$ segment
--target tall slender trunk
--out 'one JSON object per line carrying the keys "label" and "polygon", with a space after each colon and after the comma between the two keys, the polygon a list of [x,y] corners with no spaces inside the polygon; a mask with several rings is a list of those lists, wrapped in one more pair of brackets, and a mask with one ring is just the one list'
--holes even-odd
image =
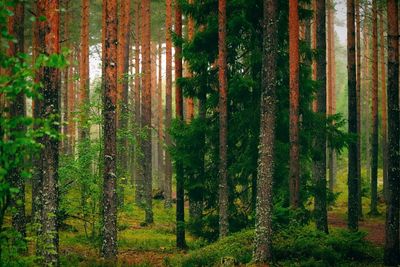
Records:
{"label": "tall slender trunk", "polygon": [[[182,163],[178,159],[176,162],[176,219],[177,226],[176,229],[176,243],[177,247],[182,249],[186,247],[185,234],[185,228],[184,205],[184,172]],[[180,87],[177,82],[175,85],[175,96],[176,118],[183,121],[183,101],[182,92]],[[175,77],[176,81],[182,77],[182,49],[181,45],[175,45]],[[180,38],[182,37],[182,14],[179,3],[175,2],[175,31],[176,35]]]}
{"label": "tall slender trunk", "polygon": [[158,92],[157,87],[158,89],[157,80],[157,44],[153,41],[151,41],[151,71],[152,69],[151,76],[151,94],[152,104],[151,108],[152,112],[151,126],[152,152],[152,175],[155,179],[156,190],[159,191],[161,190],[160,186],[160,182],[158,174],[158,141],[157,143],[158,134],[156,129],[158,128],[158,98],[157,96]]}
{"label": "tall slender trunk", "polygon": [[82,0],[82,6],[81,37],[80,60],[80,87],[79,96],[80,114],[79,137],[80,141],[84,141],[85,139],[89,138],[90,129],[88,125],[88,111],[89,89],[89,16],[90,0]]}
{"label": "tall slender trunk", "polygon": [[[68,65],[63,71],[63,79],[62,96],[62,100],[63,108],[62,106],[63,116],[62,115],[63,122],[63,126],[62,131],[63,135],[62,144],[62,149],[64,154],[70,154],[70,150],[68,134],[68,117],[69,113],[68,102],[68,91],[70,80],[69,74],[71,66],[72,65]],[[65,0],[65,4],[64,27],[64,31],[63,38],[65,41],[65,45],[67,49],[71,49],[70,30],[70,20],[71,16],[70,9],[70,0]]]}
{"label": "tall slender trunk", "polygon": [[260,130],[260,137],[259,156],[257,182],[257,194],[255,243],[255,248],[253,258],[254,261],[264,263],[271,259],[272,228],[272,193],[274,170],[275,134],[276,114],[276,105],[277,99],[276,95],[277,85],[277,66],[278,36],[278,20],[277,11],[278,1],[274,0],[270,1],[264,0],[263,40],[263,55],[261,109]]}
{"label": "tall slender trunk", "polygon": [[378,160],[378,95],[378,36],[377,13],[377,0],[373,0],[372,3],[373,7],[372,8],[372,107],[371,111],[372,115],[372,127],[371,142],[372,146],[371,151],[371,199],[370,213],[374,215],[378,214],[377,205],[377,200]]}
{"label": "tall slender trunk", "polygon": [[399,243],[399,213],[400,207],[399,203],[400,189],[400,149],[399,138],[400,134],[399,123],[399,39],[399,30],[398,1],[394,0],[387,0],[387,10],[388,32],[388,85],[387,90],[388,112],[388,190],[387,194],[388,198],[387,204],[386,215],[384,263],[390,266],[396,266],[400,264]]}
{"label": "tall slender trunk", "polygon": [[359,160],[357,163],[357,168],[358,186],[357,184],[358,192],[358,198],[359,216],[362,217],[362,201],[361,188],[362,174],[361,176],[362,162],[362,119],[361,121],[363,110],[362,111],[361,82],[361,29],[360,8],[361,10],[360,0],[355,0],[355,9],[356,31],[356,84],[357,106],[357,156]]}
{"label": "tall slender trunk", "polygon": [[387,194],[388,188],[387,178],[388,170],[387,141],[388,137],[387,120],[387,109],[386,78],[386,73],[385,54],[385,50],[384,27],[384,11],[383,4],[381,4],[380,9],[380,20],[379,24],[380,38],[380,56],[381,78],[381,98],[382,104],[381,102],[382,122],[382,155],[383,161],[382,159],[383,171],[383,192],[385,201],[387,201]]}
{"label": "tall slender trunk", "polygon": [[[171,126],[172,110],[172,42],[171,38],[172,22],[172,0],[166,0],[166,64],[166,88],[165,97],[166,101],[165,108],[165,142],[167,147],[170,147],[172,145],[171,138],[169,131]],[[168,149],[165,152],[165,184],[164,186],[165,190],[164,194],[165,200],[165,208],[171,208],[172,186],[172,169],[171,156]]]}
{"label": "tall slender trunk", "polygon": [[[59,143],[58,139],[48,135],[43,135],[41,142],[43,146],[41,153],[42,163],[41,200],[42,207],[41,214],[41,224],[42,244],[47,244],[39,250],[42,257],[44,265],[58,265],[59,256],[58,255],[58,238],[57,215],[59,197],[58,194],[58,175]],[[40,21],[38,31],[39,36],[38,41],[40,48],[40,52],[49,55],[60,53],[59,30],[60,23],[59,4],[59,0],[49,0],[51,1],[37,0],[38,15],[48,18],[44,21]],[[56,68],[45,66],[42,70],[43,99],[41,113],[41,118],[55,121],[51,126],[55,132],[59,133],[59,96],[61,81],[60,70]]]}
{"label": "tall slender trunk", "polygon": [[289,54],[290,76],[290,124],[289,128],[290,150],[289,168],[290,206],[293,208],[299,208],[300,178],[299,147],[299,27],[298,4],[298,0],[291,0],[289,3]]}
{"label": "tall slender trunk", "polygon": [[[136,0],[135,5],[135,90],[134,88],[135,96],[135,120],[138,128],[141,129],[142,125],[141,120],[141,80],[142,82],[140,65],[141,66],[140,60],[141,50],[140,44],[141,45],[141,0]],[[138,163],[142,161],[141,152],[141,141],[140,135],[136,135],[135,161],[135,171],[134,175],[135,185],[135,200],[136,204],[141,205],[143,199],[144,183],[142,171],[141,164]]]}
{"label": "tall slender trunk", "polygon": [[[315,214],[317,229],[328,233],[326,198],[326,135],[322,133],[315,137],[315,147],[317,150],[318,155],[315,156],[314,161],[314,170],[316,188],[315,199]],[[317,33],[317,47],[318,55],[316,60],[317,62],[317,70],[316,79],[321,86],[317,92],[317,112],[326,116],[326,25],[326,9],[325,0],[319,0],[317,3],[316,15]]]}
{"label": "tall slender trunk", "polygon": [[72,78],[74,75],[76,71],[77,67],[75,63],[74,62],[76,59],[78,52],[78,50],[75,45],[69,57],[69,61],[71,62],[71,66],[69,68],[69,77],[72,77],[71,78],[68,84],[68,137],[69,153],[73,155],[74,154],[75,140],[75,134],[76,130],[75,125],[75,115],[74,117],[75,109],[76,94],[75,87],[75,82]]}
{"label": "tall slender trunk", "polygon": [[[327,41],[328,49],[327,48],[328,56],[328,75],[327,79],[328,91],[328,114],[333,116],[336,112],[335,102],[336,94],[336,88],[335,84],[336,80],[336,75],[335,68],[336,70],[335,55],[335,33],[334,26],[335,14],[335,10],[333,0],[329,0],[328,5],[328,24],[327,22],[328,30],[328,43]],[[331,148],[328,149],[329,157],[329,186],[330,192],[333,192],[336,178],[336,151]]]}
{"label": "tall slender trunk", "polygon": [[[20,233],[22,237],[25,237],[26,233],[25,204],[25,183],[23,178],[21,175],[21,169],[17,167],[10,171],[10,177],[8,177],[10,184],[12,188],[18,189],[18,192],[12,197],[10,206],[16,210],[12,215],[12,225],[16,231]],[[9,42],[8,53],[10,57],[15,57],[24,52],[24,45],[25,41],[24,36],[24,16],[25,10],[24,3],[20,2],[10,9],[14,14],[8,18],[8,33],[17,39],[17,43]],[[14,118],[19,117],[23,117],[26,115],[25,106],[25,96],[23,92],[20,92],[10,104],[9,108],[10,116]],[[19,122],[13,130],[23,135],[26,131],[26,127]]]}
{"label": "tall slender trunk", "polygon": [[144,189],[145,213],[145,223],[153,223],[152,200],[152,137],[151,124],[152,110],[151,87],[152,89],[151,80],[151,50],[150,43],[151,39],[150,10],[150,0],[142,0],[142,58],[143,80],[142,103],[142,126],[146,135],[145,139],[142,141],[143,153],[144,157],[143,161],[144,177]]}
{"label": "tall slender trunk", "polygon": [[[189,97],[188,99],[187,97],[187,107],[186,118],[189,123],[193,118],[194,116],[194,102],[193,98]],[[190,42],[193,38],[194,33],[194,29],[195,25],[194,24],[194,20],[192,16],[190,16],[189,15],[187,24],[188,28],[188,39]],[[193,77],[192,72],[189,67],[188,65],[187,68],[187,76],[189,77]],[[192,4],[194,0],[189,0],[189,3]]]}
{"label": "tall slender trunk", "polygon": [[157,110],[158,118],[158,160],[157,158],[158,164],[159,187],[163,194],[165,190],[164,185],[165,185],[164,174],[164,139],[163,124],[164,116],[163,111],[162,82],[162,43],[160,38],[158,46],[158,70],[157,95],[158,99],[157,103],[158,111]]}
{"label": "tall slender trunk", "polygon": [[104,149],[103,198],[103,216],[102,241],[101,254],[104,258],[112,261],[116,261],[117,249],[117,203],[116,184],[117,180],[116,173],[116,115],[117,93],[117,29],[118,25],[117,16],[117,0],[103,0],[104,21],[103,48],[104,65],[103,70],[104,94],[103,98],[104,136],[103,145]]}
{"label": "tall slender trunk", "polygon": [[[355,43],[355,5],[354,0],[347,0],[347,53],[348,75],[348,132],[351,134],[357,134],[357,95],[356,88],[357,84],[356,75],[356,66]],[[357,145],[356,141],[349,144],[348,151],[348,226],[350,230],[357,231],[358,229],[358,215],[359,211],[358,198],[358,183],[357,164],[358,160]]]}

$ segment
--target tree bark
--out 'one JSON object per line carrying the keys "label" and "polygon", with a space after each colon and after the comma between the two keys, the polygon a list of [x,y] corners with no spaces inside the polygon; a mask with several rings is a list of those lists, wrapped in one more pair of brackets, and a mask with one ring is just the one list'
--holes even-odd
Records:
{"label": "tree bark", "polygon": [[[185,234],[185,228],[184,205],[184,175],[183,164],[178,159],[176,162],[176,194],[177,198],[176,203],[176,221],[177,225],[176,230],[176,243],[178,248],[183,249],[186,247]],[[183,121],[183,101],[182,92],[179,83],[176,82],[175,92],[176,119]],[[176,81],[182,78],[182,48],[180,44],[175,46],[175,77]],[[175,32],[178,38],[182,38],[182,15],[179,3],[175,2]]]}
{"label": "tree bark", "polygon": [[[63,125],[62,132],[63,136],[62,141],[62,145],[63,153],[68,155],[72,152],[69,145],[68,128],[68,117],[69,113],[68,100],[68,92],[70,80],[70,76],[69,76],[71,65],[70,61],[70,65],[66,67],[63,71],[63,85],[62,90],[63,108],[62,106],[63,114]],[[66,48],[70,50],[71,49],[70,30],[70,22],[71,18],[70,7],[70,0],[65,0],[65,4],[64,27],[64,32],[63,37],[65,41]]]}
{"label": "tree bark", "polygon": [[[23,239],[26,235],[25,200],[25,183],[23,178],[21,175],[21,169],[17,167],[11,170],[9,180],[11,187],[16,189],[19,191],[12,196],[10,206],[16,210],[12,215],[12,225],[14,229],[20,233]],[[25,41],[24,34],[24,16],[25,10],[24,3],[19,2],[11,8],[13,15],[8,18],[8,33],[15,38],[18,42],[9,42],[8,55],[11,57],[18,57],[19,54],[24,53],[24,45]],[[14,118],[19,117],[25,117],[26,113],[25,108],[25,96],[23,92],[20,92],[10,104],[9,108],[10,116]],[[22,135],[26,133],[26,127],[20,123],[12,130]]]}
{"label": "tree bark", "polygon": [[[349,134],[357,135],[357,95],[356,88],[357,84],[356,77],[356,66],[355,43],[355,5],[354,0],[347,0],[347,49],[348,79],[348,130]],[[358,199],[358,183],[357,164],[358,160],[357,145],[356,141],[349,144],[348,153],[349,160],[348,161],[348,228],[353,231],[358,231],[358,214],[359,210]]]}
{"label": "tree bark", "polygon": [[396,266],[400,264],[399,243],[399,217],[400,175],[400,151],[399,138],[400,134],[399,123],[399,39],[399,30],[398,1],[394,0],[387,0],[387,5],[388,29],[388,85],[387,90],[388,112],[388,193],[388,200],[386,212],[386,233],[384,253],[384,264],[390,266]]}
{"label": "tree bark", "polygon": [[158,166],[159,186],[160,190],[164,195],[165,187],[164,189],[165,184],[164,175],[164,139],[163,124],[164,116],[163,112],[162,81],[162,44],[160,39],[158,46],[158,72],[157,95],[158,99],[157,103],[158,111],[157,110],[158,116],[158,145],[157,143],[158,149]]}
{"label": "tree bark", "polygon": [[103,222],[101,256],[108,260],[115,261],[117,253],[117,218],[116,169],[116,115],[117,93],[117,29],[118,25],[117,16],[117,0],[103,0],[103,9],[105,17],[103,40],[104,64],[103,70],[104,94],[103,98],[104,136],[103,144],[104,148],[104,161],[103,204]]}
{"label": "tree bark", "polygon": [[270,1],[264,0],[263,41],[263,55],[261,108],[260,131],[260,139],[257,182],[256,226],[255,235],[255,248],[253,258],[254,262],[265,263],[271,259],[272,227],[272,195],[274,168],[275,135],[276,113],[276,107],[277,99],[276,95],[277,85],[277,73],[278,29],[278,20],[277,11],[278,1],[274,0]]}
{"label": "tree bark", "polygon": [[371,145],[372,143],[371,152],[371,196],[370,215],[378,215],[377,204],[377,197],[378,163],[378,131],[378,36],[377,13],[377,0],[373,0],[372,3],[372,106],[371,110],[372,116],[372,124]]}
{"label": "tree bark", "polygon": [[[165,142],[167,147],[170,147],[172,145],[171,138],[169,131],[171,126],[172,110],[172,43],[171,39],[172,23],[172,0],[166,0],[166,64],[166,88],[165,97],[166,101],[165,108]],[[172,166],[170,153],[169,153],[168,148],[165,152],[165,184],[164,186],[165,190],[164,194],[165,200],[164,206],[167,208],[171,208],[172,186]]]}
{"label": "tree bark", "polygon": [[289,133],[290,145],[289,174],[290,196],[290,206],[295,209],[299,207],[300,179],[299,147],[299,27],[298,4],[298,0],[289,0],[289,54],[290,76],[290,119]]}
{"label": "tree bark", "polygon": [[[54,265],[58,266],[59,257],[58,252],[58,238],[57,215],[59,198],[58,193],[58,175],[59,143],[58,138],[51,137],[50,135],[44,135],[41,140],[42,148],[41,154],[42,162],[42,177],[40,194],[41,202],[41,227],[42,243],[46,245],[42,247],[39,250],[43,260],[43,265]],[[44,21],[40,21],[38,27],[38,43],[40,48],[40,52],[46,55],[60,54],[59,25],[60,27],[59,0],[37,0],[38,15],[48,18]],[[43,96],[41,112],[41,118],[52,121],[51,127],[53,131],[59,133],[59,118],[60,114],[59,107],[59,95],[61,83],[61,77],[59,69],[52,67],[44,66],[41,71],[43,75],[42,78],[42,88]]]}
{"label": "tree bark", "polygon": [[[314,159],[314,176],[316,188],[315,199],[315,216],[317,229],[328,233],[327,213],[326,202],[327,204],[326,197],[327,194],[326,189],[326,135],[322,133],[315,137],[315,147],[318,153]],[[316,61],[317,61],[317,68],[316,79],[321,86],[317,92],[317,112],[325,118],[326,114],[326,25],[326,9],[325,0],[319,0],[317,3],[316,15],[317,33],[317,40],[316,46],[318,53]]]}
{"label": "tree bark", "polygon": [[146,135],[145,139],[142,141],[143,153],[144,157],[143,161],[144,179],[144,190],[145,212],[145,222],[149,224],[153,223],[152,200],[152,141],[151,124],[152,110],[151,87],[152,89],[151,80],[151,50],[150,44],[151,40],[150,9],[150,0],[143,0],[142,3],[142,66],[143,80],[142,103],[142,126]]}

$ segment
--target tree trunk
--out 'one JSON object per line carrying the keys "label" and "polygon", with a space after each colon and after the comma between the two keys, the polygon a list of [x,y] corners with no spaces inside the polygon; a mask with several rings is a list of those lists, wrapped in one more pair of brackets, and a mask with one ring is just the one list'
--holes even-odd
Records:
{"label": "tree trunk", "polygon": [[386,73],[385,54],[385,50],[384,27],[384,14],[383,16],[384,11],[383,4],[381,4],[380,15],[380,56],[381,78],[381,99],[382,103],[381,104],[382,108],[381,113],[382,111],[382,152],[383,158],[382,162],[383,168],[383,193],[385,201],[387,201],[387,195],[388,187],[387,178],[388,170],[387,143],[388,136],[387,121],[387,104],[386,99],[387,101],[386,86]]}
{"label": "tree trunk", "polygon": [[[355,5],[354,0],[347,0],[347,53],[348,75],[348,130],[349,134],[357,135],[357,95],[356,88],[357,84],[356,77],[356,66],[355,43]],[[348,161],[348,226],[350,230],[357,231],[358,229],[358,214],[359,210],[358,199],[358,183],[357,164],[358,160],[357,145],[356,141],[349,144],[348,153],[349,160]]]}
{"label": "tree trunk", "polygon": [[104,64],[103,70],[104,94],[103,98],[104,136],[103,144],[104,148],[104,161],[103,204],[103,222],[101,256],[108,260],[115,261],[117,253],[117,218],[116,169],[116,115],[117,93],[117,29],[118,25],[117,18],[117,0],[103,0],[103,9],[105,17],[103,40]]}
{"label": "tree trunk", "polygon": [[278,1],[275,0],[271,1],[264,0],[263,43],[263,55],[261,109],[259,157],[257,183],[257,191],[255,243],[255,248],[253,258],[254,262],[265,263],[271,259],[272,227],[272,193],[274,170],[275,134],[276,114],[276,105],[277,99],[276,95],[277,85],[278,27],[277,11]]}
{"label": "tree trunk", "polygon": [[361,132],[362,126],[362,105],[361,100],[362,102],[361,91],[361,29],[360,10],[361,6],[360,5],[360,0],[355,0],[355,8],[356,30],[356,84],[357,106],[357,156],[359,160],[357,163],[357,168],[358,186],[357,184],[358,192],[358,198],[359,216],[362,217],[362,203],[361,186],[362,174],[361,176],[362,162],[362,130]]}
{"label": "tree trunk", "polygon": [[[316,225],[318,230],[328,233],[326,198],[327,193],[326,190],[326,135],[322,133],[315,137],[315,149],[317,150],[317,154],[314,159],[314,176],[316,188],[315,199],[315,211]],[[316,47],[318,52],[317,59],[317,67],[316,80],[321,85],[317,93],[317,112],[322,115],[326,116],[326,25],[326,9],[325,0],[319,0],[317,3],[316,15],[317,33],[316,37],[317,39]]]}
{"label": "tree trunk", "polygon": [[[23,238],[26,236],[25,202],[25,183],[23,178],[21,175],[21,169],[17,167],[11,170],[9,179],[10,185],[13,188],[18,189],[18,192],[12,197],[10,206],[16,210],[12,215],[12,225],[16,231],[20,233]],[[24,52],[24,45],[25,41],[24,36],[24,16],[25,10],[24,3],[20,2],[11,8],[13,15],[8,18],[8,33],[15,38],[16,38],[17,42],[9,42],[8,55],[11,57],[15,57]],[[25,117],[26,113],[25,108],[25,96],[23,92],[20,92],[10,104],[9,108],[10,116],[14,118],[19,117]],[[20,123],[12,131],[18,132],[22,135],[24,135],[26,131],[26,127]]]}
{"label": "tree trunk", "polygon": [[[177,198],[176,203],[176,221],[177,225],[176,230],[176,243],[178,248],[182,249],[186,247],[185,234],[184,202],[184,172],[182,163],[178,159],[176,162],[176,194]],[[183,101],[182,92],[180,87],[178,83],[176,83],[175,92],[175,96],[176,118],[183,121]],[[175,45],[175,77],[176,81],[182,77],[182,49],[181,45]],[[179,3],[175,3],[175,32],[178,38],[182,38],[182,15]]]}
{"label": "tree trunk", "polygon": [[144,179],[144,189],[145,213],[145,222],[149,224],[153,223],[152,200],[152,137],[151,124],[152,110],[151,87],[152,89],[151,80],[151,50],[150,43],[151,39],[150,12],[150,0],[143,0],[142,3],[142,64],[143,80],[142,103],[142,126],[146,135],[145,139],[142,141],[143,153],[144,157],[143,161]]}
{"label": "tree trunk", "polygon": [[384,261],[385,265],[394,266],[400,265],[399,242],[399,216],[400,176],[400,151],[399,138],[400,134],[399,123],[399,39],[399,29],[398,24],[399,20],[398,11],[398,1],[394,0],[387,0],[387,6],[388,28],[388,85],[387,90],[388,112],[388,193],[388,200],[386,212],[386,227],[384,257]]}
{"label": "tree trunk", "polygon": [[291,0],[289,3],[289,54],[290,76],[290,120],[289,133],[290,145],[289,174],[290,196],[290,206],[295,209],[299,207],[300,179],[299,149],[299,27],[298,4],[298,0]]}
{"label": "tree trunk", "polygon": [[[141,38],[141,0],[136,0],[135,7],[135,71],[135,119],[138,129],[140,130],[142,125],[141,120],[141,81],[140,58],[141,52],[140,48]],[[142,161],[141,152],[141,140],[140,135],[137,134],[136,137],[135,160],[135,171],[134,175],[135,185],[135,201],[137,205],[141,205],[143,200],[144,188],[144,183],[142,169],[139,163]]]}
{"label": "tree trunk", "polygon": [[[172,0],[166,0],[166,64],[166,88],[165,97],[166,101],[165,108],[165,142],[167,147],[171,147],[172,143],[170,133],[169,135],[169,130],[171,126],[172,110],[172,43],[171,39],[172,21]],[[164,194],[165,200],[164,204],[166,208],[171,208],[172,186],[172,169],[171,156],[168,149],[166,149],[165,154],[165,184],[164,186],[165,190]]]}
{"label": "tree trunk", "polygon": [[229,230],[228,211],[229,201],[228,196],[229,188],[228,190],[227,158],[227,149],[228,145],[227,140],[228,117],[227,110],[227,96],[228,90],[226,49],[227,51],[226,42],[226,0],[219,0],[218,33],[219,31],[218,40],[218,45],[219,49],[218,56],[219,78],[219,162],[219,234],[220,238],[227,237]]}
{"label": "tree trunk", "polygon": [[[70,80],[69,74],[71,66],[72,65],[68,65],[63,71],[63,79],[62,96],[63,102],[62,100],[63,105],[62,109],[63,113],[63,125],[62,132],[63,136],[62,141],[62,147],[63,153],[69,155],[71,151],[69,144],[68,131],[68,117],[69,113],[68,102],[68,92]],[[64,27],[64,33],[63,38],[65,41],[65,45],[67,49],[71,50],[70,29],[70,21],[71,17],[70,8],[70,1],[66,0],[65,3]]]}
{"label": "tree trunk", "polygon": [[[194,116],[194,102],[193,98],[189,97],[188,99],[187,97],[187,109],[186,118],[189,123],[193,118]],[[192,41],[194,33],[194,27],[195,27],[193,18],[192,16],[188,16],[188,20],[187,24],[188,28],[188,40],[191,41]],[[187,75],[188,77],[192,77],[193,76],[189,66],[187,68]],[[193,4],[193,1],[195,0],[189,0],[189,4]]]}
{"label": "tree trunk", "polygon": [[[58,175],[59,143],[58,138],[51,137],[50,135],[44,135],[41,140],[43,148],[41,152],[42,164],[42,176],[40,197],[42,206],[41,215],[41,222],[42,246],[39,250],[43,260],[43,265],[58,265],[59,256],[58,255],[58,238],[57,215],[59,198],[58,193]],[[60,53],[59,29],[60,23],[59,4],[59,0],[37,0],[38,15],[46,17],[48,19],[39,22],[38,35],[39,33],[38,43],[40,47],[40,52],[49,55]],[[41,118],[54,121],[54,123],[50,125],[55,132],[59,133],[59,96],[61,81],[60,70],[56,68],[45,66],[42,70],[43,99],[41,113]]]}
{"label": "tree trunk", "polygon": [[82,0],[82,13],[81,36],[80,63],[80,90],[79,96],[80,116],[79,139],[81,142],[89,138],[89,133],[90,129],[88,126],[88,116],[89,84],[89,18],[90,6],[89,8],[90,0]]}
{"label": "tree trunk", "polygon": [[371,145],[372,143],[371,154],[371,198],[370,215],[378,215],[377,204],[377,197],[378,163],[378,99],[378,37],[377,14],[377,0],[373,0],[372,3],[373,7],[372,8],[372,60],[372,107],[371,111],[372,115],[372,126]]}
{"label": "tree trunk", "polygon": [[164,136],[163,127],[163,122],[164,118],[163,113],[163,108],[162,85],[162,44],[160,39],[158,47],[158,77],[157,90],[158,94],[157,95],[158,99],[157,103],[158,111],[157,110],[158,118],[158,150],[158,165],[159,187],[161,191],[164,195],[165,188],[164,187],[165,183],[164,176],[164,141],[163,134]]}

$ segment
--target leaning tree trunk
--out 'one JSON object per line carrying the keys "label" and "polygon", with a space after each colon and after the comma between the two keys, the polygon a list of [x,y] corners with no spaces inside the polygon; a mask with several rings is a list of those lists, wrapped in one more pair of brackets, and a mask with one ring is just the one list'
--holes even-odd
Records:
{"label": "leaning tree trunk", "polygon": [[261,108],[259,158],[257,180],[257,196],[256,213],[255,248],[253,258],[254,262],[265,263],[271,259],[272,227],[272,193],[274,170],[275,131],[276,117],[276,107],[277,99],[276,95],[277,85],[277,73],[278,29],[277,11],[278,1],[274,0],[270,1],[264,0],[263,42],[263,55]]}
{"label": "leaning tree trunk", "polygon": [[289,171],[290,204],[292,208],[299,208],[300,178],[299,147],[299,27],[298,4],[298,0],[291,0],[289,3],[289,55],[290,77],[290,112],[289,116],[290,123],[289,130],[290,148]]}
{"label": "leaning tree trunk", "polygon": [[[176,225],[176,243],[177,247],[182,249],[186,247],[185,234],[185,228],[184,205],[184,175],[183,164],[178,159],[176,162]],[[182,92],[180,87],[178,83],[176,83],[175,91],[176,95],[175,96],[176,118],[181,121],[183,121],[183,101]],[[177,80],[182,77],[182,48],[180,44],[175,46],[175,79]],[[179,3],[175,5],[175,32],[178,37],[182,37],[182,14]]]}
{"label": "leaning tree trunk", "polygon": [[388,200],[386,212],[386,233],[384,255],[384,264],[390,266],[396,266],[400,264],[399,241],[399,219],[400,173],[400,149],[399,138],[400,134],[399,121],[399,37],[399,29],[398,24],[399,20],[398,11],[398,1],[394,0],[387,0],[387,6],[388,28],[388,85],[387,90],[388,112],[388,193]]}
{"label": "leaning tree trunk", "polygon": [[371,151],[371,196],[370,215],[378,215],[377,204],[377,200],[378,160],[378,95],[378,37],[377,14],[377,0],[373,0],[372,3],[373,6],[372,11],[372,107],[371,112],[372,116]]}
{"label": "leaning tree trunk", "polygon": [[[42,164],[42,176],[40,196],[41,200],[41,224],[42,246],[39,250],[43,260],[43,265],[58,265],[59,258],[58,251],[58,237],[57,216],[59,198],[58,193],[58,175],[59,143],[58,139],[48,135],[43,135],[41,142],[43,147],[41,152]],[[60,53],[59,27],[60,25],[59,0],[37,0],[38,15],[48,18],[39,22],[38,34],[39,34],[38,42],[40,47],[40,52],[49,55]],[[41,113],[41,118],[52,121],[51,127],[53,131],[59,133],[59,95],[61,83],[61,79],[60,70],[54,67],[44,66],[42,70],[43,99]]]}
{"label": "leaning tree trunk", "polygon": [[[326,135],[323,133],[319,133],[315,138],[315,147],[317,155],[315,155],[314,162],[315,188],[316,186],[315,199],[315,216],[317,229],[328,233],[327,214],[327,210],[326,206],[327,202],[326,197],[327,193],[326,188]],[[316,79],[321,86],[317,92],[317,111],[325,120],[326,112],[326,25],[326,9],[325,0],[319,0],[317,3],[316,15],[317,33],[316,47],[318,52],[317,60],[317,68]]]}
{"label": "leaning tree trunk", "polygon": [[103,214],[102,239],[101,256],[108,260],[115,261],[117,253],[117,203],[116,184],[117,180],[116,173],[116,115],[117,93],[117,1],[115,0],[103,0],[103,9],[105,18],[103,39],[103,55],[104,59],[103,64],[103,84],[104,93],[103,98],[104,136],[103,145],[104,149],[103,198]]}
{"label": "leaning tree trunk", "polygon": [[[357,97],[356,88],[357,84],[356,77],[356,66],[355,43],[355,7],[354,0],[347,0],[347,49],[348,79],[348,133],[356,135],[357,133]],[[358,214],[359,210],[358,203],[358,182],[357,165],[358,161],[357,144],[356,142],[349,143],[348,154],[348,226],[350,230],[357,231],[358,229]]]}

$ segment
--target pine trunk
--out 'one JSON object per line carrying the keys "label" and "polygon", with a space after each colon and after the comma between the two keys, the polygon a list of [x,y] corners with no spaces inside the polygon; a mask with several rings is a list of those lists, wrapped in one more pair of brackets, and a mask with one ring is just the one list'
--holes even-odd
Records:
{"label": "pine trunk", "polygon": [[275,134],[276,114],[276,107],[277,99],[276,95],[277,85],[278,27],[277,12],[278,1],[275,0],[271,1],[264,0],[263,43],[263,55],[261,109],[259,156],[257,182],[256,226],[255,235],[255,248],[253,258],[254,262],[264,263],[268,262],[271,258],[272,228],[272,193],[274,170]]}
{"label": "pine trunk", "polygon": [[90,0],[82,0],[82,12],[81,37],[80,60],[79,59],[80,67],[80,89],[79,93],[80,117],[79,133],[79,137],[80,143],[88,138],[89,138],[89,131],[87,113],[88,115],[89,87],[89,18],[90,6],[89,8]]}
{"label": "pine trunk", "polygon": [[104,21],[103,48],[104,64],[103,68],[104,96],[103,95],[104,139],[103,141],[104,153],[103,212],[103,222],[101,255],[106,259],[112,261],[116,261],[117,249],[117,203],[116,184],[117,180],[116,173],[116,115],[117,93],[117,29],[118,25],[117,18],[117,0],[103,0]]}
{"label": "pine trunk", "polygon": [[152,86],[151,82],[151,48],[150,41],[151,43],[150,6],[150,0],[144,0],[142,3],[142,67],[143,79],[142,102],[142,126],[146,136],[144,140],[142,140],[143,156],[144,191],[145,213],[145,222],[149,224],[153,223],[152,200],[152,133],[151,129],[152,107],[151,90]]}
{"label": "pine trunk", "polygon": [[[356,75],[355,34],[355,5],[354,0],[347,0],[347,53],[348,75],[348,130],[349,134],[357,135],[357,95],[356,88],[357,84]],[[357,145],[356,141],[349,144],[348,151],[348,224],[349,230],[358,231],[358,215],[359,211],[358,198],[359,193],[358,190],[358,183],[357,164],[358,160]]]}
{"label": "pine trunk", "polygon": [[158,118],[158,150],[158,165],[159,187],[163,195],[165,190],[164,186],[165,184],[164,175],[164,141],[163,134],[164,136],[163,127],[163,119],[164,121],[163,111],[162,82],[162,44],[160,39],[158,47],[158,70],[157,95],[158,99],[157,103],[158,111],[157,110]]}
{"label": "pine trunk", "polygon": [[400,173],[400,151],[399,138],[400,134],[399,123],[399,39],[399,29],[398,24],[399,20],[398,11],[398,1],[394,0],[388,0],[387,5],[388,29],[388,85],[387,90],[388,112],[388,193],[387,191],[388,200],[386,212],[386,227],[384,257],[384,264],[390,266],[396,266],[400,264],[399,243],[399,219]]}
{"label": "pine trunk", "polygon": [[290,112],[289,117],[290,122],[289,131],[290,146],[289,173],[290,197],[290,206],[295,209],[299,207],[300,179],[299,147],[299,27],[298,4],[298,0],[291,0],[289,3],[289,50],[290,84]]}

